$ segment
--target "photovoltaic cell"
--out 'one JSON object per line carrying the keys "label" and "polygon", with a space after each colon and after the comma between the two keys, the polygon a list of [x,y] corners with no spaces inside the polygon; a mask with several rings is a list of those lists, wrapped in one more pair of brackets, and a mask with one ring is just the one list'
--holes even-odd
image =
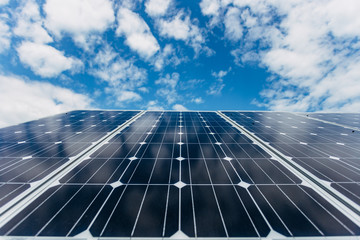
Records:
{"label": "photovoltaic cell", "polygon": [[330,122],[352,127],[360,128],[360,114],[358,113],[304,113],[303,116],[310,117]]}
{"label": "photovoltaic cell", "polygon": [[30,188],[30,184],[41,180],[60,167],[69,162],[69,158],[75,156],[90,146],[92,142],[96,142],[108,132],[114,129],[139,112],[137,111],[131,111],[127,112],[119,111],[75,111],[66,113],[21,124],[0,129],[0,207],[16,197],[21,193]]}
{"label": "photovoltaic cell", "polygon": [[[359,167],[360,149],[359,151],[360,136],[359,132],[346,128],[328,123],[289,113],[263,112],[223,112],[228,116],[266,142],[284,154],[292,158],[292,160],[322,180],[330,183],[332,187],[356,203],[360,205],[360,174]],[[315,114],[317,116],[323,114]]]}
{"label": "photovoltaic cell", "polygon": [[[285,237],[318,236],[355,236],[360,234],[360,228],[318,193],[302,184],[302,179],[275,159],[259,145],[254,143],[241,132],[215,112],[192,112],[148,111],[122,130],[59,180],[58,184],[49,188],[4,225],[0,229],[0,234],[5,236],[72,237],[88,237],[163,238],[187,236],[193,238],[254,238],[265,237],[271,234],[281,234]],[[260,133],[274,136],[276,132],[266,132],[270,128],[266,127],[259,129]],[[278,143],[289,143],[284,140]]]}

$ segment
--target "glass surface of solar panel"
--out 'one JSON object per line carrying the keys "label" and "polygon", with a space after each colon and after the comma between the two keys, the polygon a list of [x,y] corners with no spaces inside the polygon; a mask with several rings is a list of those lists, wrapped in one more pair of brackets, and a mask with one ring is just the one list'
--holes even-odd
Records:
{"label": "glass surface of solar panel", "polygon": [[302,115],[308,117],[316,118],[317,119],[326,121],[351,127],[354,127],[360,129],[360,113],[304,113],[300,115]]}
{"label": "glass surface of solar panel", "polygon": [[147,112],[123,129],[60,179],[58,184],[49,188],[27,206],[0,229],[0,234],[5,236],[70,237],[96,237],[155,238],[180,237],[242,238],[247,237],[256,238],[269,236],[269,234],[286,237],[312,236],[356,236],[360,234],[360,228],[324,198],[312,189],[302,184],[302,179],[284,166],[227,121],[214,112],[182,112],[152,111]]}
{"label": "glass surface of solar panel", "polygon": [[329,183],[335,189],[356,203],[360,205],[360,173],[359,169],[360,149],[360,132],[343,127],[297,115],[291,113],[261,112],[223,112],[228,116],[266,142],[287,156],[291,157],[293,161],[313,174],[320,179]]}
{"label": "glass surface of solar panel", "polygon": [[74,111],[21,124],[0,129],[0,207],[30,188],[31,184],[35,183],[41,180],[57,169],[69,162],[71,157],[74,157],[82,151],[91,146],[92,142],[96,142],[108,132],[114,129],[139,112],[139,111]]}

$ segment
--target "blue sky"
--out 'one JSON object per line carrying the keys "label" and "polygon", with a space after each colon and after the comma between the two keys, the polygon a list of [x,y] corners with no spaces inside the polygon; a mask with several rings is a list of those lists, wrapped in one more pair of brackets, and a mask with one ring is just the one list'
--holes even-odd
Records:
{"label": "blue sky", "polygon": [[207,0],[195,1],[161,0],[116,1],[106,0],[30,0],[24,1],[0,0],[0,127],[75,109],[117,109],[234,110],[324,111],[359,112],[360,105],[360,0],[291,0],[287,1],[273,0]]}

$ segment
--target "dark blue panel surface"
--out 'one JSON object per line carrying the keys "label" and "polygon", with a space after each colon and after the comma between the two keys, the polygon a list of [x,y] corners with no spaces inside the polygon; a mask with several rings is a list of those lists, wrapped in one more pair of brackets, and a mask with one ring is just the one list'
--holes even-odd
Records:
{"label": "dark blue panel surface", "polygon": [[[312,190],[301,185],[302,180],[229,123],[214,112],[167,112],[155,111],[147,112],[103,145],[87,159],[80,163],[59,180],[59,184],[48,189],[0,229],[0,234],[10,236],[33,236],[50,237],[83,236],[124,238],[166,238],[179,234],[184,234],[189,237],[234,238],[255,238],[266,237],[272,230],[289,237],[308,236],[351,236],[360,234],[359,228],[321,196]],[[33,163],[48,169],[54,158],[34,158],[17,161],[5,156],[2,164],[8,171],[0,176],[8,181],[13,178],[16,166],[25,169]],[[287,149],[299,141],[286,141],[289,137],[266,125],[258,129],[268,140],[274,140],[279,134],[279,141],[273,141],[277,144],[285,144]],[[357,173],[347,172],[347,178],[357,179]],[[295,128],[289,127],[289,132],[300,135]],[[76,112],[75,116],[80,122],[82,112]],[[323,156],[323,152],[314,148],[313,152]],[[311,157],[313,153],[309,151],[305,157]],[[253,122],[249,123],[250,127],[260,122]],[[332,162],[329,167],[334,168],[336,162]],[[355,162],[354,158],[348,158],[350,163]],[[315,137],[306,139],[316,141]],[[77,143],[89,143],[84,140]],[[67,158],[58,158],[59,162]],[[46,166],[47,159],[52,159]],[[329,129],[330,134],[335,130]]]}
{"label": "dark blue panel surface", "polygon": [[7,183],[1,183],[0,186],[0,207],[1,207],[19,195],[29,188],[30,188],[30,184],[26,184],[22,183],[21,184]]}
{"label": "dark blue panel surface", "polygon": [[74,111],[68,113],[60,114],[50,117],[0,129],[0,183],[2,191],[0,203],[2,205],[8,202],[31,186],[27,183],[32,183],[41,180],[57,169],[69,162],[70,157],[74,157],[97,141],[102,137],[137,114],[140,111]]}
{"label": "dark blue panel surface", "polygon": [[304,113],[303,116],[310,117],[339,124],[348,126],[353,127],[360,128],[360,114],[358,113]]}
{"label": "dark blue panel surface", "polygon": [[351,129],[329,123],[324,122],[310,118],[313,117],[346,125],[353,126],[348,121],[357,121],[358,114],[307,114],[302,116],[290,113],[262,112],[223,112],[228,116],[266,142],[287,156],[291,157],[294,162],[322,180],[330,183],[333,189],[344,195],[354,202],[359,203],[360,189],[355,187],[348,189],[344,186],[359,186],[360,182],[360,174],[359,170],[360,164],[360,133]]}
{"label": "dark blue panel surface", "polygon": [[250,189],[251,193],[255,196],[255,200],[263,211],[275,230],[284,235],[289,236],[319,236],[323,235],[330,236],[348,235],[354,234],[358,235],[360,229],[352,223],[347,220],[341,219],[348,224],[346,227],[339,223],[339,218],[345,217],[340,212],[340,211],[334,208],[321,198],[321,202],[315,200],[320,197],[313,191],[302,186],[290,185],[275,186],[267,185],[260,185],[258,186],[251,186]]}
{"label": "dark blue panel surface", "polygon": [[360,184],[358,183],[332,183],[331,186],[349,198],[356,203],[360,205]]}

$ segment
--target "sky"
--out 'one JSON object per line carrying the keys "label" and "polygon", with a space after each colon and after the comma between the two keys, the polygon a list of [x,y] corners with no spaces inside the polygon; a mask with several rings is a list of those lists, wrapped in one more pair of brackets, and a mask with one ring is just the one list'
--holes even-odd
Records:
{"label": "sky", "polygon": [[102,0],[0,0],[0,127],[6,126],[76,109],[211,110],[244,110],[360,112],[360,0],[201,0],[197,1],[163,0],[124,0],[120,1]]}

